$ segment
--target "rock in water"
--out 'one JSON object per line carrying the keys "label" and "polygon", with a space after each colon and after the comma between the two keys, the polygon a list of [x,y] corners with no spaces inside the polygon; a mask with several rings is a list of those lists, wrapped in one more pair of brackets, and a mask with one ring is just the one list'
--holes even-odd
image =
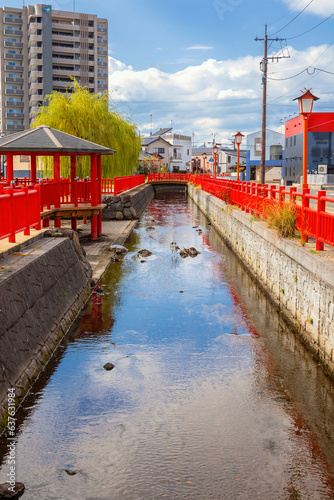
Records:
{"label": "rock in water", "polygon": [[0,484],[0,500],[11,499],[16,499],[20,497],[24,492],[25,488],[24,484],[20,482],[15,482],[15,485],[13,486],[9,483]]}
{"label": "rock in water", "polygon": [[146,249],[143,249],[139,251],[137,255],[140,257],[150,257],[148,256],[152,255],[152,251],[151,253],[150,251]]}
{"label": "rock in water", "polygon": [[125,255],[128,251],[124,246],[120,245],[111,245],[109,248],[113,255]]}
{"label": "rock in water", "polygon": [[187,249],[182,249],[180,252],[180,256],[183,258],[189,257],[187,256],[189,255]]}
{"label": "rock in water", "polygon": [[71,469],[64,469],[64,470],[68,475],[73,476],[77,474],[77,472],[75,470]]}
{"label": "rock in water", "polygon": [[195,247],[191,247],[187,250],[188,252],[188,254],[192,257],[194,257],[198,255],[199,254],[201,253],[194,248]]}
{"label": "rock in water", "polygon": [[107,363],[102,367],[107,371],[109,371],[113,369],[114,367],[114,365],[113,364],[108,362],[109,363]]}

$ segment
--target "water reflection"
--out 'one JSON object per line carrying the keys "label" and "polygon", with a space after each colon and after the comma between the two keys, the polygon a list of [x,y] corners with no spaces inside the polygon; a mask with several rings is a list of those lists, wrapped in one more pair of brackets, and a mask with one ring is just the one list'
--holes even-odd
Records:
{"label": "water reflection", "polygon": [[[127,245],[129,252],[123,261],[111,266],[104,279],[104,295],[94,297],[45,386],[40,387],[37,399],[26,412],[19,436],[19,479],[27,485],[26,499],[158,499],[162,498],[231,499],[264,499],[334,498],[331,466],[333,459],[333,383],[323,373],[233,255],[198,211],[180,195],[153,200]],[[169,245],[176,241],[180,248],[193,246],[201,252],[197,257],[182,259]],[[145,259],[135,258],[141,248],[149,249],[153,255]],[[102,367],[108,360],[116,366],[108,373]],[[65,471],[67,467],[78,473],[70,477]],[[1,469],[2,478],[6,472],[5,464]],[[201,225],[202,232],[196,231],[195,225]]]}

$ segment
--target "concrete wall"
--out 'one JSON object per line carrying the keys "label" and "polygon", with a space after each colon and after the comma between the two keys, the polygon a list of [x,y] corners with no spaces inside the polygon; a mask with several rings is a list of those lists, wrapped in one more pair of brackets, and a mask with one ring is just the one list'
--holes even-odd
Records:
{"label": "concrete wall", "polygon": [[254,221],[250,215],[232,207],[189,184],[188,189],[189,195],[207,216],[211,222],[253,275],[259,282],[314,351],[323,361],[332,374],[334,374],[334,271],[333,265],[320,256],[311,254],[308,250],[301,246],[299,241],[281,238],[263,222]]}
{"label": "concrete wall", "polygon": [[148,204],[154,198],[154,190],[150,184],[147,184],[137,187],[119,195],[107,195],[103,196],[102,201],[104,203],[108,206],[103,210],[102,215],[103,220],[111,220],[115,219],[119,220],[128,219],[138,219]]}
{"label": "concrete wall", "polygon": [[72,240],[58,231],[60,238],[43,238],[0,260],[1,265],[0,282],[0,415],[3,414],[6,404],[6,396],[8,388],[15,387],[17,397],[24,394],[49,357],[59,340],[66,331],[90,294],[91,276],[91,268],[71,231],[67,230],[71,234]]}

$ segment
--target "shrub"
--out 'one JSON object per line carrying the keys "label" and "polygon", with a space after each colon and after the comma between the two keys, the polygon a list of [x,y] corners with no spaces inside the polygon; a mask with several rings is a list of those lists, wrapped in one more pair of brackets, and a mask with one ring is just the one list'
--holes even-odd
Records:
{"label": "shrub", "polygon": [[266,207],[266,213],[265,215],[269,226],[277,230],[279,234],[283,237],[292,237],[295,235],[297,214],[295,206],[291,203],[276,203],[278,204],[273,204]]}

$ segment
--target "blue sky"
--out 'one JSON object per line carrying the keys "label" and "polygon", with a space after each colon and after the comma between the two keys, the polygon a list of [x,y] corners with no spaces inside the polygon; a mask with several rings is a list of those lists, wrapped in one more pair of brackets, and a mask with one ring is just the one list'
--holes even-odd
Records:
{"label": "blue sky", "polygon": [[[334,5],[332,0],[171,0],[164,2],[153,0],[117,0],[101,1],[75,0],[75,11],[94,13],[109,20],[110,89],[113,101],[120,112],[128,114],[144,134],[153,129],[172,125],[175,131],[189,135],[194,134],[196,144],[212,140],[214,134],[217,141],[227,144],[231,136],[238,130],[247,133],[260,129],[262,92],[259,64],[263,54],[263,42],[253,40],[257,36],[263,39],[265,23],[269,26],[267,34],[287,39],[283,54],[291,57],[269,65],[268,100],[268,127],[275,130],[297,111],[297,104],[292,101],[304,87],[311,88],[320,97],[315,106],[315,111],[334,111],[333,98],[334,75],[325,72],[334,72]],[[53,9],[73,11],[74,1],[59,0],[51,3]],[[280,42],[273,42],[269,53],[282,55]],[[19,6],[23,3],[12,0],[4,5]]]}

